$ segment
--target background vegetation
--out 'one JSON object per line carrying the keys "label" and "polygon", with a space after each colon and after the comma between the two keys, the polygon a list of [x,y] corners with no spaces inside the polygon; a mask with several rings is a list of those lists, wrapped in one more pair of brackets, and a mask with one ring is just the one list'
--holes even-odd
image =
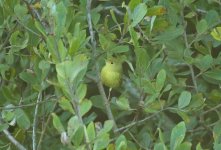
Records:
{"label": "background vegetation", "polygon": [[[24,149],[43,150],[51,149],[74,150],[146,150],[150,149],[159,150],[186,150],[195,149],[199,150],[208,149],[221,150],[221,135],[220,108],[221,92],[220,88],[221,80],[221,59],[220,52],[221,30],[219,26],[221,22],[221,0],[128,0],[122,1],[110,0],[0,0],[0,149]],[[100,71],[109,56],[115,56],[123,58],[123,82],[120,88],[110,90],[101,84],[100,77]]]}

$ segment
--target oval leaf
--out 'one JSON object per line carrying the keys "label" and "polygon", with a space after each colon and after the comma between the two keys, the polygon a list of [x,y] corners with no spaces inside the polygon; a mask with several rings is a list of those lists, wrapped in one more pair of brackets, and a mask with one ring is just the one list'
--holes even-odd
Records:
{"label": "oval leaf", "polygon": [[183,108],[187,106],[190,102],[191,98],[191,93],[187,91],[183,91],[180,96],[178,102],[178,108],[182,109]]}
{"label": "oval leaf", "polygon": [[171,150],[175,150],[181,143],[183,140],[185,136],[186,129],[185,124],[184,122],[181,122],[175,126],[172,130],[171,136],[170,139],[170,148]]}

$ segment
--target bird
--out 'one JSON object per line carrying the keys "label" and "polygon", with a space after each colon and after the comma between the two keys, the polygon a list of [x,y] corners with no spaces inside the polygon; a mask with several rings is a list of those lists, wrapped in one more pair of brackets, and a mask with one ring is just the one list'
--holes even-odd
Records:
{"label": "bird", "polygon": [[106,60],[105,64],[101,70],[100,77],[101,75],[101,82],[106,86],[112,89],[112,88],[116,89],[116,88],[120,87],[120,86],[122,82],[122,71],[123,73],[122,64],[122,60],[116,57],[111,57],[107,59]]}

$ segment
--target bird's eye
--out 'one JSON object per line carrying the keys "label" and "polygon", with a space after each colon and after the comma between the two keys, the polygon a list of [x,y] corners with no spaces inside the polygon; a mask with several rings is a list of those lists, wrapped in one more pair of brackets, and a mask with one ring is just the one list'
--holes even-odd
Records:
{"label": "bird's eye", "polygon": [[112,64],[113,64],[112,60],[111,63]]}

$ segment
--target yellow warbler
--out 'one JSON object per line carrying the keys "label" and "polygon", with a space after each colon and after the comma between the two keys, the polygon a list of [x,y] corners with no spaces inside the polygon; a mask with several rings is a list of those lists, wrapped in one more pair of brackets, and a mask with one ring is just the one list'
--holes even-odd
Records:
{"label": "yellow warbler", "polygon": [[120,86],[121,85],[122,75],[122,60],[121,60],[117,58],[112,57],[108,59],[107,58],[105,66],[102,68],[101,73],[101,80],[103,84],[111,88],[116,88]]}
{"label": "yellow warbler", "polygon": [[221,41],[221,27],[217,27],[213,29],[210,34],[214,37],[213,38],[219,41]]}

